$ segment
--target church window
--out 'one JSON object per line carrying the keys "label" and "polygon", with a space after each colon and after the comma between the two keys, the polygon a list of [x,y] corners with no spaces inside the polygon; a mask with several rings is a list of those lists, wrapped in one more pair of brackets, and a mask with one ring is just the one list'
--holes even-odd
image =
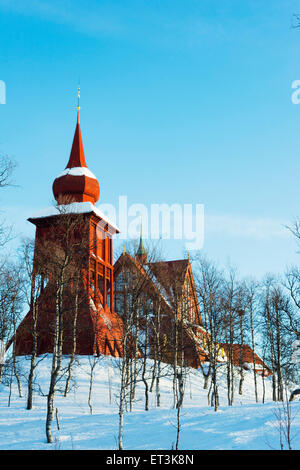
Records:
{"label": "church window", "polygon": [[96,230],[96,226],[93,222],[91,225],[91,252],[95,255],[97,255],[97,241]]}
{"label": "church window", "polygon": [[103,231],[98,228],[97,229],[97,254],[103,261],[105,258],[105,235]]}

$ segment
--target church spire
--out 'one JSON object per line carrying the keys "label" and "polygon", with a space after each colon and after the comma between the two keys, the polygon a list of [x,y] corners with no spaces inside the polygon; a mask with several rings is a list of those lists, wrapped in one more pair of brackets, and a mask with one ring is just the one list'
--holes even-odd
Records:
{"label": "church spire", "polygon": [[70,168],[81,167],[87,168],[84,152],[82,138],[80,125],[79,118],[79,109],[77,112],[77,121],[74,136],[70,155],[68,163],[66,167],[66,168]]}
{"label": "church spire", "polygon": [[80,88],[78,85],[77,98],[77,121],[73,141],[72,147],[69,160],[66,168],[71,168],[82,167],[87,168],[84,152],[81,132],[80,123],[79,113],[80,109]]}
{"label": "church spire", "polygon": [[65,170],[55,180],[53,184],[53,191],[55,199],[58,203],[81,202],[92,202],[93,204],[98,201],[100,192],[99,184],[96,177],[88,170],[85,158],[82,139],[79,117],[80,105],[80,87],[78,87],[77,116],[77,120],[70,156]]}
{"label": "church spire", "polygon": [[146,264],[147,262],[147,252],[144,246],[142,235],[142,222],[141,220],[140,237],[139,245],[138,249],[136,253],[136,259],[142,264]]}

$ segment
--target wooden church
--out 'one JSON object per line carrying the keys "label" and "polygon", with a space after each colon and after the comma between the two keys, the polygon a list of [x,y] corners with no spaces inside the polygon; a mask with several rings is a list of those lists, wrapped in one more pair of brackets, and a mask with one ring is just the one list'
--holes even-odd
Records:
{"label": "wooden church", "polygon": [[114,265],[114,281],[115,311],[121,318],[130,315],[134,333],[134,338],[141,336],[141,350],[145,353],[144,348],[148,348],[147,354],[155,359],[158,355],[163,362],[173,363],[176,352],[178,364],[198,368],[200,363],[209,359],[202,346],[203,338],[207,334],[203,326],[195,289],[191,264],[188,259],[169,261],[152,261],[147,259],[147,254],[141,237],[138,251],[132,256],[124,250]]}
{"label": "wooden church", "polygon": [[[164,362],[173,362],[174,351],[178,351],[178,363],[196,368],[209,358],[205,345],[208,333],[203,326],[195,288],[191,264],[189,259],[162,262],[149,259],[141,235],[139,246],[135,254],[130,256],[125,250],[113,265],[113,236],[120,231],[95,205],[100,195],[99,181],[88,168],[85,159],[80,125],[78,104],[76,126],[69,160],[65,169],[53,182],[53,192],[57,205],[44,210],[28,219],[36,228],[32,283],[31,308],[17,329],[14,340],[16,355],[29,355],[34,351],[37,355],[53,352],[55,332],[61,320],[61,349],[63,354],[75,353],[79,355],[103,354],[118,357],[122,356],[128,320],[131,314],[130,341],[131,353],[138,349],[138,355],[147,354]],[[226,345],[222,345],[220,352],[220,361],[226,360]]]}

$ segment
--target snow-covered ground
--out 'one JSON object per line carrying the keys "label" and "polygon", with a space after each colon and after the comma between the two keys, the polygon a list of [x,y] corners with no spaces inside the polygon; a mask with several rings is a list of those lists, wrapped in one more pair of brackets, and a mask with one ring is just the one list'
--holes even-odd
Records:
{"label": "snow-covered ground", "polygon": [[[45,357],[39,364],[37,370],[33,410],[26,410],[26,372],[29,366],[29,359],[22,358],[19,365],[22,373],[22,398],[19,397],[16,381],[13,382],[9,407],[9,388],[7,384],[0,385],[0,450],[56,450],[117,449],[118,429],[118,412],[117,399],[119,387],[119,370],[117,366],[118,360],[109,357],[101,358],[95,369],[92,399],[93,415],[88,405],[90,375],[89,357],[80,357],[80,363],[74,369],[75,380],[67,397],[58,389],[56,394],[55,406],[58,410],[60,429],[58,431],[55,418],[52,425],[54,440],[53,444],[47,444],[45,434],[46,400],[51,357]],[[224,379],[224,386],[220,388],[220,409],[216,412],[207,404],[207,390],[203,389],[202,372],[190,369],[185,386],[184,402],[181,414],[182,427],[180,437],[179,450],[280,450],[280,435],[276,415],[282,408],[282,404],[271,401],[271,379],[265,379],[266,401],[262,405],[262,379],[258,378],[260,404],[255,402],[253,376],[251,372],[246,373],[242,396],[236,390],[234,406],[227,406],[227,392]],[[170,450],[176,439],[176,412],[173,408],[172,377],[166,377],[161,380],[161,408],[155,407],[155,393],[150,393],[150,411],[144,411],[144,383],[139,384],[133,410],[126,412],[124,422],[124,450]],[[300,401],[291,402],[292,422],[291,432],[293,449],[300,449]],[[57,385],[61,390],[64,388],[65,378]]]}

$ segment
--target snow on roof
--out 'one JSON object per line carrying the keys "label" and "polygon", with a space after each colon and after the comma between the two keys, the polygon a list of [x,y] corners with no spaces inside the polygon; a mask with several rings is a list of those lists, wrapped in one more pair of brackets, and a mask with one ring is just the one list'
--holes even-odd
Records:
{"label": "snow on roof", "polygon": [[119,229],[116,224],[109,220],[106,215],[91,202],[73,202],[73,203],[62,205],[52,206],[41,210],[36,213],[31,217],[27,220],[31,220],[55,216],[61,214],[80,214],[93,212],[95,214],[102,220],[112,227],[116,232],[119,232]]}
{"label": "snow on roof", "polygon": [[168,296],[166,291],[164,287],[159,281],[156,276],[148,265],[144,265],[143,267],[145,271],[154,284],[158,289],[160,293],[160,294],[168,305],[168,306],[172,308],[171,305],[170,301],[168,300]]}
{"label": "snow on roof", "polygon": [[59,178],[66,175],[79,176],[87,176],[93,179],[97,179],[96,177],[88,168],[84,167],[75,167],[71,168],[67,168],[61,173],[56,177]]}

